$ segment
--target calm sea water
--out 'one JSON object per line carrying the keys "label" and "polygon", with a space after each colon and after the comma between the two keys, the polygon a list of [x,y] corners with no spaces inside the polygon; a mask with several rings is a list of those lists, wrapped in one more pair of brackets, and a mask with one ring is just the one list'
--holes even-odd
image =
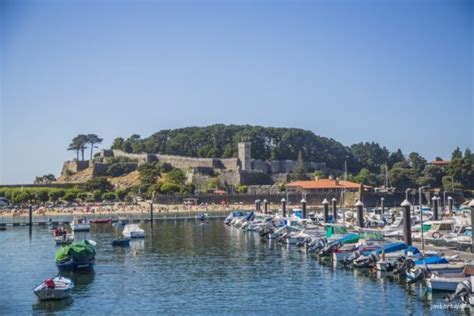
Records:
{"label": "calm sea water", "polygon": [[121,233],[111,225],[96,225],[88,234],[78,235],[98,242],[95,273],[67,274],[77,285],[70,300],[55,302],[38,302],[32,291],[33,287],[46,278],[56,275],[57,271],[54,261],[55,246],[47,227],[33,227],[31,238],[26,227],[14,227],[0,233],[0,314],[38,314],[54,312],[72,314],[94,313],[137,314],[288,314],[371,315],[440,314],[459,314],[460,309],[442,310],[430,310],[433,305],[441,307],[443,295],[431,295],[420,285],[409,286],[395,278],[385,277],[372,273],[343,269],[319,262],[315,258],[288,247],[263,241],[256,235],[227,227],[218,219],[203,225],[194,220],[156,223],[152,234],[149,223],[142,225],[148,235],[144,240],[132,241],[130,248],[115,248],[111,246],[112,240]]}

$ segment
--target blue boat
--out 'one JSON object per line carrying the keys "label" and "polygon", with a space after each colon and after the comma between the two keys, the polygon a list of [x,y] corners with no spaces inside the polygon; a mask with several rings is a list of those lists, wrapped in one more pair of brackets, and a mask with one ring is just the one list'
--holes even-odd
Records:
{"label": "blue boat", "polygon": [[94,263],[95,265],[95,260],[81,261],[77,261],[72,259],[72,260],[65,261],[58,263],[56,263],[57,269],[61,271],[80,270],[84,270],[93,269]]}
{"label": "blue boat", "polygon": [[123,238],[114,240],[113,239],[112,246],[123,247],[128,247],[130,244],[131,239],[129,238]]}
{"label": "blue boat", "polygon": [[383,253],[387,254],[388,253],[392,253],[397,251],[401,251],[407,249],[408,247],[405,243],[401,242],[393,242],[395,243],[391,243],[385,244],[385,245],[374,250],[370,250],[364,251],[363,250],[362,255],[367,256],[373,253],[380,255]]}
{"label": "blue boat", "polygon": [[438,256],[431,256],[429,257],[428,257],[421,259],[415,261],[415,265],[436,264],[445,264],[449,263],[448,260],[442,257]]}

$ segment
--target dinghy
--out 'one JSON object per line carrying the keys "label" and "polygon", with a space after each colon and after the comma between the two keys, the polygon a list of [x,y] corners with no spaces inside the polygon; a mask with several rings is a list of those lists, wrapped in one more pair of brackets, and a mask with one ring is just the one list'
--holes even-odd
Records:
{"label": "dinghy", "polygon": [[119,238],[121,239],[117,239],[113,240],[112,245],[112,246],[121,247],[128,247],[130,244],[131,239],[129,238]]}
{"label": "dinghy", "polygon": [[52,279],[48,279],[44,281],[40,284],[35,287],[34,292],[36,296],[37,296],[39,300],[56,300],[63,299],[69,297],[74,287],[73,282],[69,279],[59,276]]}

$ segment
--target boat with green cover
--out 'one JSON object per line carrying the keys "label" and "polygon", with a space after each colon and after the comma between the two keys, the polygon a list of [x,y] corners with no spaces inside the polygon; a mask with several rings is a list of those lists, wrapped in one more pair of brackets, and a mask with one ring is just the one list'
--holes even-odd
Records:
{"label": "boat with green cover", "polygon": [[93,268],[95,261],[95,247],[96,243],[91,240],[84,240],[86,241],[76,242],[62,247],[56,252],[55,257],[56,264],[59,270],[68,270],[89,269]]}

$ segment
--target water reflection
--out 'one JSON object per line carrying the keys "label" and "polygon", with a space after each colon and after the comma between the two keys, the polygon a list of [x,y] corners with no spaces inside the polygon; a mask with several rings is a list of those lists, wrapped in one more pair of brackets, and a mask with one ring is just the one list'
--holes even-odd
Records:
{"label": "water reflection", "polygon": [[62,276],[71,279],[74,283],[75,287],[74,289],[74,293],[78,293],[87,291],[87,290],[90,286],[94,280],[95,276],[95,271],[93,270],[85,270],[83,271],[64,271],[59,274]]}
{"label": "water reflection", "polygon": [[55,313],[59,312],[65,309],[70,306],[73,302],[74,301],[72,297],[71,297],[64,299],[60,300],[40,301],[39,300],[34,304],[32,305],[32,309],[34,313],[41,312],[42,314],[49,315],[55,315]]}

